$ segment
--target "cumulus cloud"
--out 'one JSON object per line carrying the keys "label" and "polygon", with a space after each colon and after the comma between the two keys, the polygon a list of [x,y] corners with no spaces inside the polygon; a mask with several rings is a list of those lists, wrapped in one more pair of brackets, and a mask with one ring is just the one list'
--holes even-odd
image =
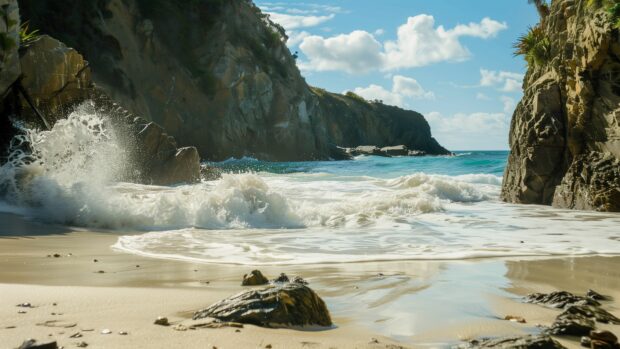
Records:
{"label": "cumulus cloud", "polygon": [[312,16],[294,15],[286,14],[274,12],[269,12],[270,18],[274,22],[279,24],[287,30],[292,30],[300,28],[306,28],[316,26],[321,24],[334,18],[336,16],[333,14],[322,16],[318,16],[310,15]]}
{"label": "cumulus cloud", "polygon": [[385,43],[385,50],[386,60],[384,69],[393,69],[419,67],[443,61],[461,61],[470,57],[470,52],[460,41],[461,37],[468,36],[486,39],[494,37],[502,30],[506,30],[508,25],[485,17],[480,23],[470,23],[466,25],[457,25],[454,29],[446,30],[442,25],[435,27],[435,20],[433,16],[423,14],[413,17],[409,17],[407,23],[397,28],[397,41],[389,41]]}
{"label": "cumulus cloud", "polygon": [[362,73],[371,71],[382,64],[381,45],[374,37],[373,35],[365,31],[355,31],[349,34],[343,34],[326,39],[320,36],[313,35],[304,38],[299,47],[304,54],[309,58],[309,62],[300,62],[299,65],[302,70],[326,71],[340,70],[350,73]]}
{"label": "cumulus cloud", "polygon": [[[307,70],[324,71],[330,70],[334,71],[341,70],[351,73],[362,73],[374,70],[380,70],[387,71],[424,66],[445,61],[461,61],[470,57],[470,51],[461,43],[460,38],[468,36],[487,39],[495,36],[501,31],[507,28],[507,24],[487,18],[478,23],[470,23],[466,25],[458,25],[451,29],[445,29],[442,25],[436,26],[434,17],[422,14],[414,17],[409,17],[406,23],[397,29],[397,40],[381,43],[369,32],[358,30],[350,33],[328,38],[320,36],[308,36],[301,42],[300,48],[308,60],[302,67]],[[364,56],[372,57],[363,67],[356,63],[361,60],[365,60]],[[340,52],[349,52],[345,55],[332,52],[336,42]]]}
{"label": "cumulus cloud", "polygon": [[480,69],[481,78],[480,82],[480,86],[491,87],[499,87],[500,90],[504,92],[517,92],[521,90],[521,87],[524,76],[523,74],[504,71],[493,71],[484,69]]}
{"label": "cumulus cloud", "polygon": [[507,149],[509,121],[505,113],[458,113],[451,116],[446,116],[439,112],[430,112],[424,116],[429,123],[433,134],[441,144],[452,150],[479,149]]}
{"label": "cumulus cloud", "polygon": [[410,99],[434,99],[435,97],[434,93],[430,91],[426,91],[417,80],[407,77],[399,75],[392,76],[392,86],[391,90],[386,89],[383,87],[378,85],[372,84],[367,87],[357,87],[353,92],[369,100],[381,100],[385,104],[397,106],[404,108],[408,107],[407,100]]}

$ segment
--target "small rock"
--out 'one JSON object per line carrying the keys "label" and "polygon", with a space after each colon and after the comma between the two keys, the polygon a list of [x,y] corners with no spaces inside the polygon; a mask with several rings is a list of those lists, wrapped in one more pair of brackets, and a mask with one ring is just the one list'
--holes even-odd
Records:
{"label": "small rock", "polygon": [[595,330],[590,332],[590,338],[593,340],[598,340],[606,342],[612,344],[618,343],[618,339],[616,335],[609,331],[605,330]]}
{"label": "small rock", "polygon": [[300,276],[295,276],[292,282],[298,284],[305,285],[307,285],[310,284],[306,281]]}
{"label": "small rock", "polygon": [[371,343],[375,344],[379,343],[378,339],[374,338],[371,338],[370,344]]}
{"label": "small rock", "polygon": [[37,344],[37,341],[33,339],[28,339],[22,343],[17,349],[58,349],[57,342],[52,342],[40,344]]}
{"label": "small rock", "polygon": [[236,329],[235,332],[238,333],[242,331],[240,329]]}
{"label": "small rock", "polygon": [[526,321],[523,317],[510,315],[506,315],[504,319],[510,321],[521,323],[526,323]]}
{"label": "small rock", "polygon": [[98,259],[93,259],[93,262],[96,263],[98,262]]}
{"label": "small rock", "polygon": [[118,334],[121,335],[128,335],[128,332],[124,331],[119,331]]}
{"label": "small rock", "polygon": [[56,253],[52,255],[54,258],[59,258],[62,256],[60,254]]}
{"label": "small rock", "polygon": [[52,303],[53,306],[57,306],[57,303]]}
{"label": "small rock", "polygon": [[84,348],[88,346],[88,343],[87,343],[83,341],[76,344],[77,347]]}
{"label": "small rock", "polygon": [[244,274],[241,286],[251,286],[264,285],[269,283],[268,279],[263,275],[261,271],[257,270],[253,270],[248,274]]}
{"label": "small rock", "polygon": [[32,307],[31,303],[26,302],[24,303],[18,304],[17,307],[28,308],[32,308]]}
{"label": "small rock", "polygon": [[272,347],[272,345],[270,344],[268,344],[264,347],[267,349],[271,349]]}
{"label": "small rock", "polygon": [[105,335],[110,334],[113,332],[109,329],[102,329],[100,333]]}
{"label": "small rock", "polygon": [[601,300],[606,301],[604,300],[609,300],[609,297],[603,295],[591,289],[589,289],[586,294],[586,297],[590,298],[594,300]]}
{"label": "small rock", "polygon": [[279,277],[275,279],[274,278],[274,282],[279,283],[286,283],[290,282],[290,281],[288,277],[285,273],[281,273]]}
{"label": "small rock", "polygon": [[188,329],[188,327],[184,325],[180,324],[178,324],[172,327],[172,329],[176,331],[187,331]]}
{"label": "small rock", "polygon": [[69,338],[81,338],[83,335],[79,332],[77,332],[69,336]]}
{"label": "small rock", "polygon": [[164,326],[169,326],[170,324],[167,318],[165,317],[159,316],[154,322],[154,324]]}
{"label": "small rock", "polygon": [[17,327],[15,326],[12,325],[4,327],[4,329],[14,329]]}
{"label": "small rock", "polygon": [[97,273],[102,274],[106,272],[102,270],[98,270],[100,271],[97,271]]}
{"label": "small rock", "polygon": [[140,265],[137,265],[134,267],[139,268],[140,268]]}
{"label": "small rock", "polygon": [[379,273],[378,272],[377,277],[382,277],[385,275],[383,273]]}
{"label": "small rock", "polygon": [[20,310],[19,312],[18,310],[18,314],[25,314],[28,312],[24,310]]}
{"label": "small rock", "polygon": [[524,335],[520,336],[513,336],[497,338],[473,340],[465,344],[460,345],[454,348],[463,349],[544,349],[565,349],[565,347],[547,335]]}
{"label": "small rock", "polygon": [[582,346],[588,348],[590,348],[591,344],[591,338],[587,336],[582,336],[580,340],[581,347]]}
{"label": "small rock", "polygon": [[611,344],[604,341],[592,339],[590,348],[593,349],[614,349],[614,345]]}

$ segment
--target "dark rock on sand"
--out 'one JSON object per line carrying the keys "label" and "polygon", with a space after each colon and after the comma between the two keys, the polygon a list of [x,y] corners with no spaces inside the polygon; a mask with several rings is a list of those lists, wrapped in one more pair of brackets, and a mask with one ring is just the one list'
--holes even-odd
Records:
{"label": "dark rock on sand", "polygon": [[244,275],[242,283],[242,286],[250,286],[265,285],[269,283],[269,280],[258,270],[254,270],[250,272],[252,273],[246,274]]}
{"label": "dark rock on sand", "polygon": [[25,341],[16,349],[58,349],[57,341],[51,342],[38,344],[36,340],[32,339],[29,339]]}
{"label": "dark rock on sand", "polygon": [[603,295],[591,289],[589,289],[586,294],[586,298],[587,297],[591,299],[599,301],[603,301],[610,300],[608,296]]}
{"label": "dark rock on sand", "polygon": [[598,340],[606,342],[610,344],[614,345],[618,343],[618,339],[616,335],[609,331],[605,330],[599,330],[595,331],[591,331],[590,334],[590,338],[593,340]]}
{"label": "dark rock on sand", "polygon": [[475,349],[479,348],[498,349],[565,349],[562,345],[548,336],[544,335],[525,335],[523,336],[513,336],[491,339],[486,339],[474,340],[456,347],[454,348],[463,349]]}
{"label": "dark rock on sand", "polygon": [[600,340],[596,340],[592,339],[591,341],[590,348],[593,349],[615,349],[615,346],[611,344]]}
{"label": "dark rock on sand", "polygon": [[580,345],[587,348],[590,348],[591,344],[591,338],[587,336],[582,336],[580,340]]}
{"label": "dark rock on sand", "polygon": [[165,317],[159,316],[159,318],[158,316],[154,322],[154,324],[162,326],[168,326],[170,325],[169,320]]}
{"label": "dark rock on sand", "polygon": [[284,273],[281,273],[279,277],[273,280],[273,282],[278,283],[289,283],[290,281],[289,277]]}
{"label": "dark rock on sand", "polygon": [[222,321],[252,324],[265,327],[312,326],[331,326],[332,322],[329,312],[323,300],[312,290],[304,285],[292,283],[282,285],[272,286],[262,290],[251,290],[232,296],[195,313],[193,317],[194,320],[211,317]]}
{"label": "dark rock on sand", "polygon": [[560,335],[581,336],[588,335],[595,327],[594,321],[582,315],[576,314],[572,314],[562,313],[560,316],[559,315],[548,330],[549,333],[553,335]]}
{"label": "dark rock on sand", "polygon": [[300,276],[295,276],[292,281],[292,283],[294,283],[304,285],[308,285],[309,283]]}
{"label": "dark rock on sand", "polygon": [[558,291],[547,294],[541,293],[536,293],[530,294],[525,297],[525,301],[529,303],[538,304],[547,306],[555,308],[564,308],[570,305],[587,305],[598,306],[601,304],[595,300],[588,298],[580,296],[575,295],[566,291]]}
{"label": "dark rock on sand", "polygon": [[603,323],[616,324],[616,325],[620,324],[620,320],[615,316],[607,311],[601,308],[596,306],[582,305],[575,305],[569,307],[561,314],[557,317],[572,315],[580,316],[592,319],[598,322]]}

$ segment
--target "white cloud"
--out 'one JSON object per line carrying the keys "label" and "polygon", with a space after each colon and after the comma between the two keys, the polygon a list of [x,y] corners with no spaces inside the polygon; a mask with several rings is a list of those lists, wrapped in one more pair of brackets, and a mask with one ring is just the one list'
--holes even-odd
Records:
{"label": "white cloud", "polygon": [[443,61],[461,61],[470,57],[470,51],[458,40],[464,36],[471,36],[485,39],[496,36],[498,32],[507,28],[506,23],[501,23],[485,17],[480,23],[471,23],[467,25],[459,25],[448,31],[442,26],[435,27],[435,20],[433,16],[423,14],[408,18],[407,23],[398,28],[396,41],[389,41],[385,43],[385,50],[386,60],[384,69],[393,69],[419,67]]}
{"label": "white cloud", "polygon": [[499,100],[503,103],[503,107],[504,113],[508,114],[512,114],[514,111],[516,105],[515,100],[516,99],[506,96],[501,96]]}
{"label": "white cloud", "polygon": [[477,93],[476,98],[476,99],[481,100],[490,100],[490,97],[483,93]]}
{"label": "white cloud", "polygon": [[289,38],[287,42],[287,45],[292,46],[290,47],[295,46],[302,42],[305,38],[311,35],[309,32],[305,31],[298,32],[296,31],[292,31],[288,33]]}
{"label": "white cloud", "polygon": [[507,149],[508,139],[509,120],[505,113],[458,113],[449,117],[437,112],[430,112],[424,116],[429,123],[434,137],[443,145],[449,149],[456,150],[476,149],[480,150],[489,149]]}
{"label": "white cloud", "polygon": [[376,36],[380,36],[384,34],[385,32],[385,30],[380,28],[380,29],[375,30],[374,35]]}
{"label": "white cloud", "polygon": [[362,73],[371,71],[382,64],[381,45],[370,33],[363,31],[355,31],[349,34],[343,34],[326,39],[316,35],[305,37],[299,47],[304,54],[309,58],[309,62],[299,62],[299,66],[302,70],[329,71],[339,70],[351,73]]}
{"label": "white cloud", "polygon": [[499,89],[504,92],[516,92],[521,91],[521,87],[524,76],[523,74],[504,71],[493,71],[484,69],[480,69],[481,78],[480,82],[480,86],[490,87],[495,86],[504,85]]}
{"label": "white cloud", "polygon": [[[368,32],[359,30],[329,38],[318,36],[308,36],[301,42],[300,48],[308,60],[302,67],[307,70],[324,71],[334,71],[341,70],[351,73],[361,73],[377,70],[387,71],[424,66],[445,61],[461,61],[470,57],[470,51],[459,41],[463,37],[468,36],[486,39],[496,36],[500,31],[507,28],[506,23],[498,22],[489,18],[485,18],[479,23],[472,23],[465,25],[458,25],[452,29],[446,30],[442,25],[436,26],[434,16],[424,15],[409,17],[406,23],[398,28],[396,40],[382,43],[377,40],[374,35]],[[362,67],[357,61],[364,60],[366,64]],[[333,52],[336,48],[334,44],[338,44],[338,52]],[[373,57],[369,60],[360,55]],[[377,36],[382,32],[376,32]]]}
{"label": "white cloud", "polygon": [[352,91],[368,100],[381,100],[385,104],[398,106],[404,108],[409,107],[407,100],[410,99],[434,99],[435,97],[434,93],[430,91],[426,91],[415,79],[399,75],[395,75],[392,79],[392,87],[390,91],[381,86],[373,84],[363,88],[361,86]]}
{"label": "white cloud", "polygon": [[310,15],[312,16],[293,15],[274,12],[268,12],[272,21],[279,24],[287,30],[292,30],[300,28],[306,28],[316,26],[321,24],[334,18],[336,16],[333,14],[322,16],[318,16]]}

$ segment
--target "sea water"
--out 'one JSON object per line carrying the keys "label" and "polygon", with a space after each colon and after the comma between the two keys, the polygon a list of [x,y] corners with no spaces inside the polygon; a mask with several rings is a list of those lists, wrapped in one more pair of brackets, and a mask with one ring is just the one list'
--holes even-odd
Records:
{"label": "sea water", "polygon": [[106,126],[106,115],[99,115],[92,106],[85,105],[47,131],[29,130],[18,142],[28,143],[31,153],[16,145],[8,162],[0,168],[0,211],[16,213],[37,221],[96,229],[113,229],[120,235],[113,249],[146,256],[199,262],[254,265],[343,263],[368,261],[469,259],[485,257],[620,254],[620,214],[562,210],[544,206],[507,204],[500,200],[502,176],[508,151],[478,151],[456,152],[456,156],[405,157],[387,158],[363,155],[351,161],[289,162],[273,163],[247,158],[209,164],[225,172],[220,180],[165,187],[123,182],[123,175],[133,170],[122,144]]}

